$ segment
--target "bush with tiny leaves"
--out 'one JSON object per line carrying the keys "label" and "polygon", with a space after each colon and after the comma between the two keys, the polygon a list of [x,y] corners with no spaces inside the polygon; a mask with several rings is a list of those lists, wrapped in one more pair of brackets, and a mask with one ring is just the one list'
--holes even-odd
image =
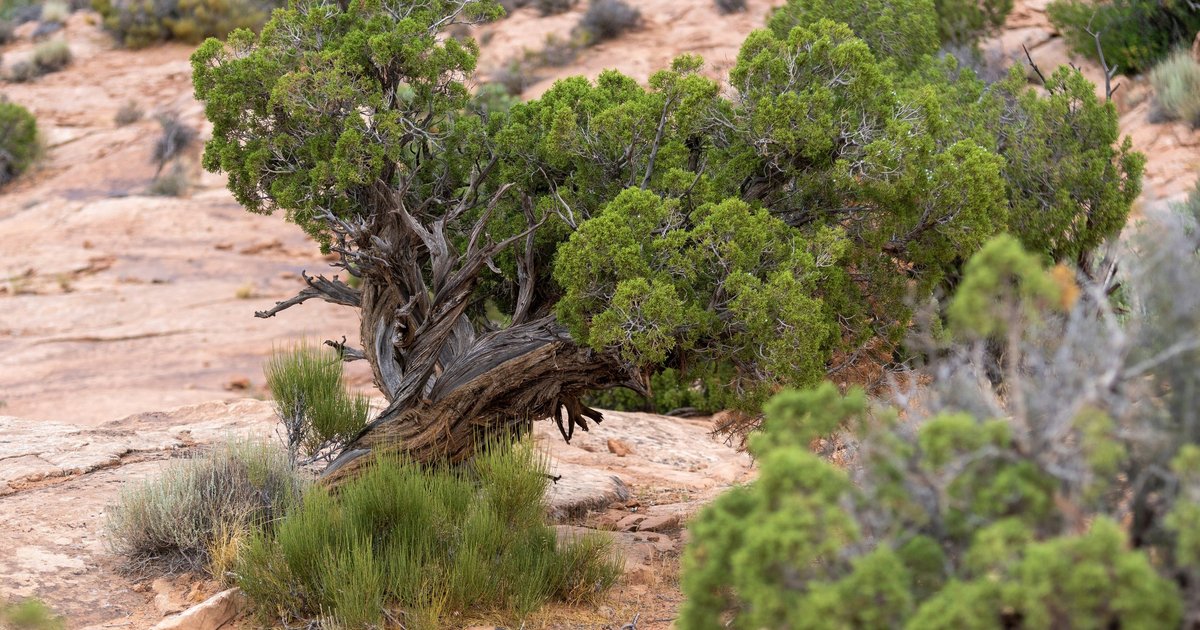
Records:
{"label": "bush with tiny leaves", "polygon": [[32,163],[39,150],[37,126],[35,118],[26,108],[0,99],[0,186],[9,182],[26,170]]}

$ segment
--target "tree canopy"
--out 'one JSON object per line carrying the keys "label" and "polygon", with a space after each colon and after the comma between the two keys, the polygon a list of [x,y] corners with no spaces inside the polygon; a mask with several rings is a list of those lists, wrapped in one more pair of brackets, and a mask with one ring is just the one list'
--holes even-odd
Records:
{"label": "tree canopy", "polygon": [[950,56],[937,56],[938,26],[934,3],[917,0],[877,0],[879,11],[864,11],[854,2],[792,0],[745,40],[726,84],[705,77],[701,59],[684,55],[643,85],[615,71],[560,80],[540,98],[499,112],[471,105],[478,46],[443,34],[454,24],[494,19],[502,9],[489,0],[294,0],[257,34],[236,30],[226,42],[208,39],[193,56],[195,89],[214,128],[203,159],[206,169],[225,172],[237,200],[253,212],[281,211],[341,258],[335,265],[361,280],[361,289],[322,276],[262,317],[313,297],[362,308],[362,350],[341,346],[347,358],[366,357],[391,406],[352,443],[348,453],[399,442],[419,456],[458,457],[473,444],[471,428],[511,427],[540,417],[556,416],[565,435],[601,416],[580,402],[588,392],[622,385],[647,394],[654,373],[723,368],[725,404],[753,411],[778,387],[808,385],[853,360],[870,339],[897,339],[910,322],[909,305],[957,282],[964,261],[994,235],[1009,231],[1037,257],[1086,263],[1089,251],[1119,230],[1140,187],[1142,157],[1118,142],[1117,114],[1074,69],[1059,69],[1038,91],[1017,68],[1004,80],[988,85]]}

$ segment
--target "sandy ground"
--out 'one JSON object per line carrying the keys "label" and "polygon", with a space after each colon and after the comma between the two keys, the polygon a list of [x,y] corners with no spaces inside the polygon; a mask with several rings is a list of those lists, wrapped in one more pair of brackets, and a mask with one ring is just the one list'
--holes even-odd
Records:
{"label": "sandy ground", "polygon": [[[357,323],[352,310],[311,302],[264,321],[252,315],[300,289],[300,272],[328,272],[314,244],[280,217],[250,215],[232,200],[221,177],[199,173],[195,151],[189,160],[194,186],[185,198],[156,197],[145,193],[156,171],[149,157],[159,128],[152,115],[173,111],[206,134],[201,108],[191,96],[187,46],[167,45],[134,52],[115,49],[88,11],[73,15],[65,32],[76,59],[68,69],[27,84],[0,84],[0,92],[34,111],[46,142],[46,154],[33,171],[0,193],[0,597],[39,595],[70,617],[70,627],[140,628],[152,626],[162,615],[149,582],[123,572],[102,542],[103,513],[125,484],[152,476],[166,463],[232,431],[270,434],[274,415],[264,397],[261,366],[272,347],[300,339],[357,338]],[[585,518],[564,517],[570,524],[617,530],[631,515],[688,515],[721,490],[751,474],[747,457],[708,438],[706,422],[621,414],[567,447],[544,425],[538,429],[564,478],[558,499],[599,496],[605,505]],[[572,66],[544,70],[523,96],[536,97],[557,78],[614,67],[642,81],[682,51],[703,54],[711,76],[722,77],[731,66],[740,43],[778,1],[750,1],[747,13],[721,17],[709,0],[645,0],[637,4],[646,20],[644,29],[584,51]],[[528,627],[619,627],[639,615],[638,629],[668,627],[678,606],[677,557],[685,534],[675,529],[664,534],[618,533],[619,542],[630,561],[629,575],[609,601],[591,610],[554,609]],[[1149,91],[1141,80],[1125,79],[1116,99],[1123,130],[1149,159],[1140,211],[1179,199],[1194,185],[1200,159],[1200,134],[1181,124],[1149,124]],[[1044,19],[1045,0],[1018,1],[1006,31],[986,46],[996,59],[1015,59],[1024,43],[1044,71],[1072,60],[1094,79],[1101,77],[1096,66],[1071,56]],[[525,50],[539,48],[550,33],[566,36],[583,11],[582,4],[569,13],[541,19],[532,8],[476,32],[484,44],[481,70],[485,76]],[[148,117],[124,128],[113,123],[115,111],[132,99]],[[7,65],[29,54],[28,25],[3,52]],[[352,364],[350,384],[368,389],[370,376]],[[632,497],[609,502],[615,474]],[[609,437],[624,441],[610,450]],[[187,582],[170,586],[186,593]]]}

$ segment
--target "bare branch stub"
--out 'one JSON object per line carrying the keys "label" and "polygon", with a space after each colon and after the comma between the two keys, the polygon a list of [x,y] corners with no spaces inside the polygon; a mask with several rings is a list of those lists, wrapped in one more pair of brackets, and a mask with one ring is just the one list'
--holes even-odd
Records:
{"label": "bare branch stub", "polygon": [[1106,61],[1101,42],[1101,32],[1091,30],[1091,20],[1089,20],[1089,25],[1085,28],[1086,32],[1094,38],[1097,54],[1104,73],[1106,101],[1111,101],[1112,95],[1119,89],[1120,83],[1113,87],[1111,82],[1118,70],[1118,66],[1109,66]]}
{"label": "bare branch stub", "polygon": [[1032,59],[1030,52],[1026,46],[1022,43],[1022,48],[1032,69],[1037,75],[1041,81],[1042,85],[1046,85],[1047,83],[1044,75],[1036,63]]}

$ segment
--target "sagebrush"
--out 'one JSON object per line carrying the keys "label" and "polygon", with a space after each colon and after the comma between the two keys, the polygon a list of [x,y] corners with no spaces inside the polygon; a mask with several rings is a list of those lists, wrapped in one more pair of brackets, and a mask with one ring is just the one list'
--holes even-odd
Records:
{"label": "sagebrush", "polygon": [[157,477],[140,482],[132,482],[122,490],[119,501],[108,510],[106,516],[106,537],[112,549],[136,564],[153,564],[169,570],[206,570],[210,565],[214,548],[229,544],[229,539],[246,537],[282,517],[299,499],[304,482],[289,461],[286,453],[277,446],[256,440],[232,438],[209,447],[193,457],[173,462]]}
{"label": "sagebrush", "polygon": [[1173,53],[1154,67],[1150,73],[1150,82],[1154,92],[1153,98],[1154,116],[1159,119],[1168,120],[1183,120],[1195,126],[1200,125],[1200,63],[1195,62],[1189,50],[1181,49]]}

